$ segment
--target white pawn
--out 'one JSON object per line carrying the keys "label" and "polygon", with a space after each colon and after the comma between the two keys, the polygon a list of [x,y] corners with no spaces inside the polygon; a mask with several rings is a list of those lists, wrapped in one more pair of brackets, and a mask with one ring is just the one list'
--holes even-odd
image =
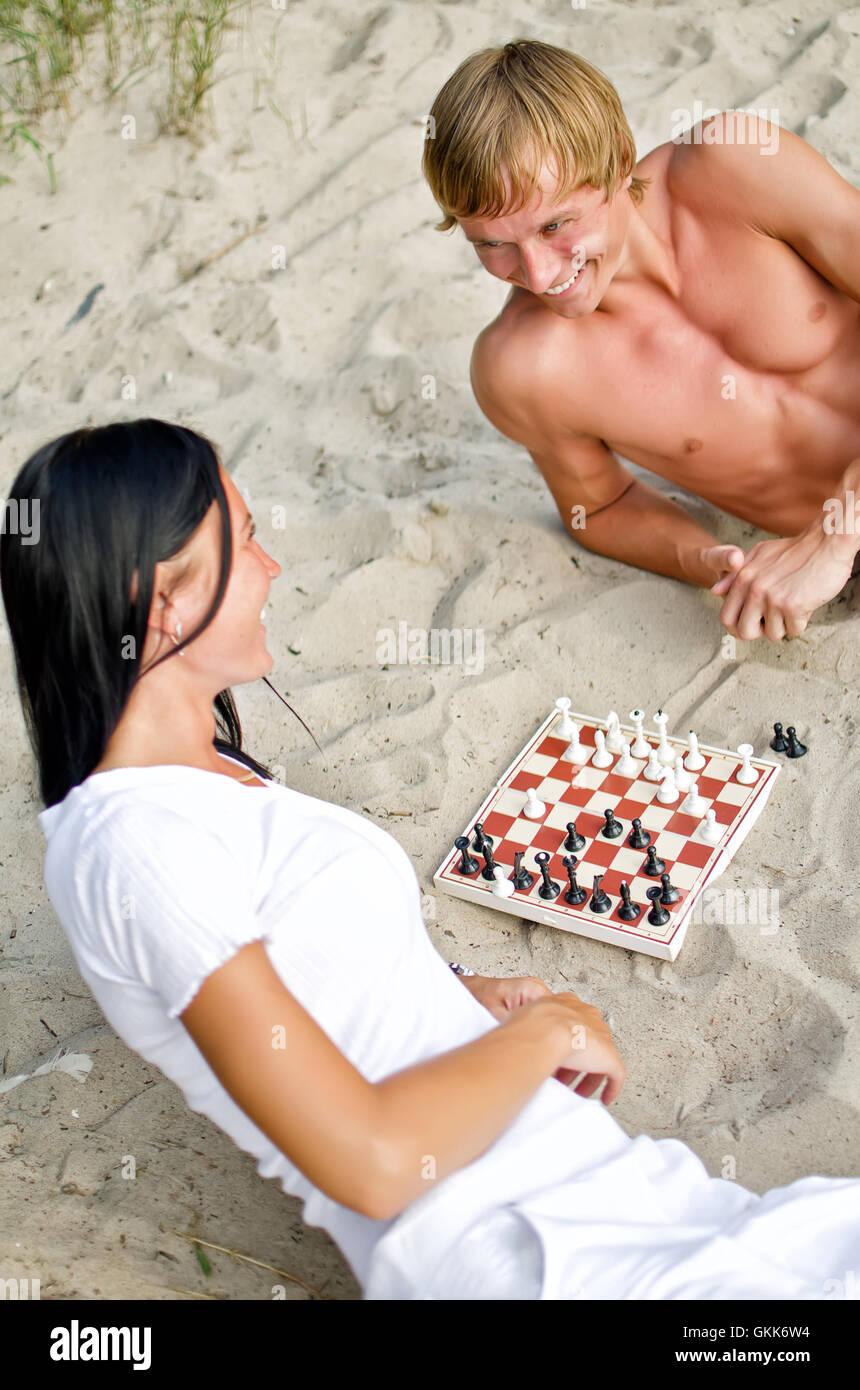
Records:
{"label": "white pawn", "polygon": [[737,751],[741,756],[743,760],[742,766],[738,771],[736,775],[738,782],[745,785],[754,784],[758,779],[758,771],[751,766],[750,760],[754,750],[752,744],[746,743],[738,746]]}
{"label": "white pawn", "polygon": [[607,726],[605,738],[607,750],[614,755],[622,752],[625,745],[621,730],[619,717],[615,711],[610,711],[606,722]]}
{"label": "white pawn", "polygon": [[575,730],[574,722],[571,718],[569,712],[571,704],[571,700],[566,697],[561,697],[555,701],[556,708],[562,712],[562,717],[557,727],[554,732],[554,736],[567,739],[571,738]]}
{"label": "white pawn", "polygon": [[704,819],[699,826],[699,832],[702,839],[709,844],[714,844],[718,842],[722,834],[722,830],[716,820],[716,814],[714,808],[709,808],[705,813]]}
{"label": "white pawn", "polygon": [[496,864],[493,871],[494,879],[491,890],[494,895],[504,898],[511,897],[515,890],[513,882],[507,878],[505,869],[500,865]]}
{"label": "white pawn", "polygon": [[650,752],[650,746],[645,739],[643,730],[644,720],[644,712],[638,708],[630,712],[629,717],[634,726],[635,737],[631,747],[632,757],[639,759],[648,757]]}
{"label": "white pawn", "polygon": [[533,819],[541,819],[546,810],[545,804],[538,799],[535,788],[528,788],[526,795],[526,801],[523,808],[522,814],[528,818]]}
{"label": "white pawn", "polygon": [[694,816],[701,816],[705,814],[707,807],[707,803],[705,799],[698,794],[698,783],[697,779],[692,779],[689,791],[680,809],[681,813]]}
{"label": "white pawn", "polygon": [[684,767],[683,759],[681,755],[677,755],[675,759],[674,769],[675,783],[680,792],[688,792],[692,779]]}
{"label": "white pawn", "polygon": [[585,764],[590,756],[590,749],[579,740],[579,726],[573,722],[573,730],[568,747],[562,755],[562,759],[577,764]]}
{"label": "white pawn", "polygon": [[697,735],[691,730],[688,739],[688,745],[689,751],[684,761],[686,769],[692,772],[701,770],[705,765],[706,760],[700,753]]}
{"label": "white pawn", "polygon": [[592,765],[600,769],[607,768],[612,765],[613,760],[611,754],[607,751],[606,744],[605,735],[602,730],[598,729],[595,732],[595,746],[596,750],[591,760]]}
{"label": "white pawn", "polygon": [[652,782],[656,782],[660,780],[663,774],[663,769],[657,757],[657,751],[653,747],[649,746],[648,753],[648,762],[642,774],[645,779]]}
{"label": "white pawn", "polygon": [[666,768],[657,793],[657,800],[665,804],[671,804],[678,800],[680,793],[675,783],[674,771],[670,768]]}
{"label": "white pawn", "polygon": [[658,710],[654,717],[654,722],[658,729],[659,735],[659,743],[657,751],[657,755],[661,764],[668,766],[674,765],[675,755],[667,740],[667,729],[668,717],[663,710]]}
{"label": "white pawn", "polygon": [[619,775],[626,777],[635,777],[638,772],[637,766],[632,757],[629,743],[623,742],[621,755],[615,767],[614,772]]}

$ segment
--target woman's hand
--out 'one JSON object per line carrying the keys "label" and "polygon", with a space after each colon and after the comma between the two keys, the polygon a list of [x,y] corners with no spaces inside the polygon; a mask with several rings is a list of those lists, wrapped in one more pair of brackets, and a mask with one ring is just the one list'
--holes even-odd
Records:
{"label": "woman's hand", "polygon": [[534,977],[512,978],[508,979],[477,976],[460,976],[461,981],[481,1004],[499,1021],[504,1021],[510,1013],[544,995],[553,993],[545,983]]}
{"label": "woman's hand", "polygon": [[[542,981],[536,977],[496,978],[476,975],[459,977],[477,1000],[499,1021],[504,1021],[511,1013],[543,996],[553,994],[552,990]],[[554,1073],[554,1078],[569,1086],[581,1072],[562,1067]]]}

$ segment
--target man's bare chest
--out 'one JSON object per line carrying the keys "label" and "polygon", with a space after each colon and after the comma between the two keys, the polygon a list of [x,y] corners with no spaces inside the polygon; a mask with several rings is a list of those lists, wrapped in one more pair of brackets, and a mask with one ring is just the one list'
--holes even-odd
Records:
{"label": "man's bare chest", "polygon": [[619,313],[596,313],[580,323],[582,356],[587,363],[590,430],[624,455],[681,481],[694,481],[695,472],[736,456],[764,455],[771,463],[815,444],[835,458],[860,438],[860,306],[834,288],[785,244],[753,235],[707,239],[694,226],[686,229],[679,248],[680,292],[677,298],[650,282],[631,289]]}

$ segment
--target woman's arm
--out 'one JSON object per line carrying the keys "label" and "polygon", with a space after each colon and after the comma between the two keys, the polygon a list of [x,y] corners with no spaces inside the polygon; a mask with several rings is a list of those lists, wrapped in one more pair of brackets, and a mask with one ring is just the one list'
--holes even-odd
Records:
{"label": "woman's arm", "polygon": [[250,943],[204,981],[198,993],[180,1017],[193,1040],[234,1101],[296,1167],[322,1191],[341,1204],[369,1216],[375,1216],[379,1192],[384,1186],[391,1163],[385,1147],[377,1092],[282,983],[261,941]]}
{"label": "woman's arm", "polygon": [[569,994],[549,994],[518,1010],[507,1021],[472,1042],[373,1083],[367,1081],[284,986],[260,941],[247,945],[207,979],[180,1018],[228,1093],[249,1117],[318,1188],[343,1205],[381,1221],[396,1215],[436,1183],[481,1155],[510,1124],[539,1086],[565,1063],[596,1075],[591,1091],[608,1075],[605,1100],[618,1094],[624,1072],[599,1013]]}

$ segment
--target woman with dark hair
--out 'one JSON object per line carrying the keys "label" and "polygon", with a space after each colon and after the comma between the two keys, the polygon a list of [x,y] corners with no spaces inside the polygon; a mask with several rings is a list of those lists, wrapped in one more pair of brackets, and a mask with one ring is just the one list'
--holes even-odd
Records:
{"label": "woman with dark hair", "polygon": [[126,1043],[178,1085],[188,1101],[257,1159],[258,1171],[304,1201],[304,1221],[329,1231],[370,1299],[822,1298],[860,1259],[860,1180],[809,1177],[761,1197],[707,1173],[698,1158],[678,1140],[630,1139],[608,1112],[626,1076],[601,1015],[570,993],[553,994],[540,980],[458,979],[435,952],[424,925],[415,871],[391,835],[352,812],[278,784],[241,746],[241,730],[229,689],[272,669],[261,612],[280,568],[254,538],[252,517],[208,441],[180,426],[144,420],[69,433],[34,453],[17,476],[9,500],[40,507],[37,545],[9,532],[0,545],[0,577],[25,717],[40,771],[47,890],[82,971],[106,1017]]}

